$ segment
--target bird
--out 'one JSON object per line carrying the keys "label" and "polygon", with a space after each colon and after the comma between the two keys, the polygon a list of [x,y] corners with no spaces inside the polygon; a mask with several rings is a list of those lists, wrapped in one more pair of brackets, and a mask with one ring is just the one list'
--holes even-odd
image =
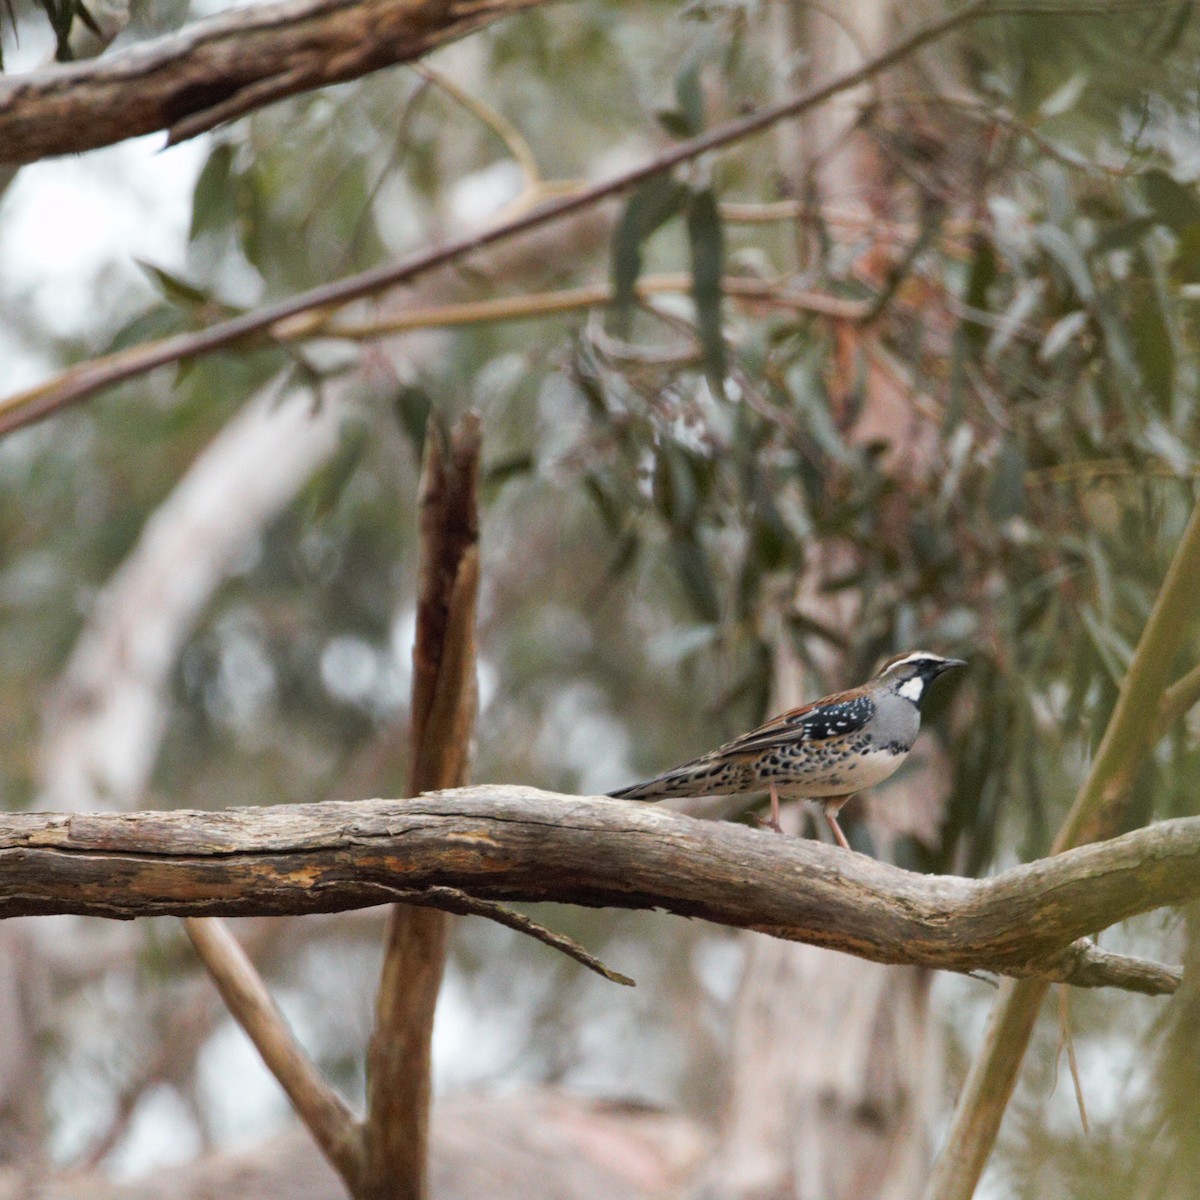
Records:
{"label": "bird", "polygon": [[964,660],[947,658],[925,651],[913,651],[890,658],[867,683],[782,713],[757,728],[712,751],[643,782],[609,793],[611,798],[654,801],[677,797],[749,794],[769,790],[772,816],[762,823],[780,834],[779,797],[812,799],[820,803],[833,836],[842,849],[851,849],[836,817],[840,809],[855,794],[890,777],[906,759],[919,733],[921,708],[930,684],[944,672],[968,665]]}

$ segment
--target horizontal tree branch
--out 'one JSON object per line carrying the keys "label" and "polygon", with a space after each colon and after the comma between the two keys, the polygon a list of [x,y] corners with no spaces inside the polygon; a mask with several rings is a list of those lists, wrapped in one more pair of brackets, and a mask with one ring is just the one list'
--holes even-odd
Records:
{"label": "horizontal tree branch", "polygon": [[171,145],[285,96],[352,79],[384,67],[409,61],[500,16],[546,2],[532,0],[277,0],[195,22],[176,34],[148,41],[95,60],[0,79],[0,162],[19,165],[52,156],[85,151],[162,129]]}
{"label": "horizontal tree branch", "polygon": [[885,963],[906,963],[965,972],[978,970],[1158,994],[1175,990],[1178,971],[1099,950],[1085,937],[1131,915],[1200,897],[1200,817],[1172,820],[978,880],[918,874],[821,844],[726,823],[698,821],[658,807],[494,785],[431,793],[406,801],[381,800],[197,812],[74,814],[7,814],[0,817],[0,916],[70,913],[120,918],[156,915],[266,915],[338,910],[378,904],[384,887],[412,892],[451,887],[477,898],[664,910],[823,946]]}

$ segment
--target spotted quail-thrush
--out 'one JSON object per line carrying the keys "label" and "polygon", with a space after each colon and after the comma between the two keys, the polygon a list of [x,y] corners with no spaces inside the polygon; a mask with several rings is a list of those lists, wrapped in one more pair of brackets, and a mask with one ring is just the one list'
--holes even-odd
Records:
{"label": "spotted quail-thrush", "polygon": [[856,793],[886,779],[896,771],[911,750],[919,731],[921,705],[930,683],[948,669],[965,666],[965,662],[918,650],[894,657],[866,684],[791,710],[711,752],[639,784],[609,794],[615,798],[655,801],[669,798],[770,792],[771,808],[769,827],[780,833],[779,798],[810,798],[821,803],[834,838],[845,850],[850,847],[837,821],[837,812]]}

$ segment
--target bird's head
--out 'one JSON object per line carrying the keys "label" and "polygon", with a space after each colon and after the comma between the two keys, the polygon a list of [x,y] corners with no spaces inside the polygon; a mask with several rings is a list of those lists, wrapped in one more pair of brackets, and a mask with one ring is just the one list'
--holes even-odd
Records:
{"label": "bird's head", "polygon": [[949,670],[967,665],[964,660],[950,659],[926,651],[916,651],[899,655],[888,660],[879,671],[875,679],[877,686],[883,686],[919,706],[924,698],[928,685],[941,674]]}

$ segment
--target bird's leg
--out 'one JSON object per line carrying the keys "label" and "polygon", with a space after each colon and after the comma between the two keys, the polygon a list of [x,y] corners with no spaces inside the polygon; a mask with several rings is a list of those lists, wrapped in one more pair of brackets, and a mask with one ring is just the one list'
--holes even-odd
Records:
{"label": "bird's leg", "polygon": [[822,801],[827,822],[836,841],[842,848],[849,851],[851,848],[837,820],[837,814],[839,810],[850,798],[849,796],[840,796]]}
{"label": "bird's leg", "polygon": [[783,833],[780,821],[780,807],[777,786],[775,782],[771,782],[770,787],[771,814],[769,819],[760,819],[760,825],[773,830],[779,834]]}

